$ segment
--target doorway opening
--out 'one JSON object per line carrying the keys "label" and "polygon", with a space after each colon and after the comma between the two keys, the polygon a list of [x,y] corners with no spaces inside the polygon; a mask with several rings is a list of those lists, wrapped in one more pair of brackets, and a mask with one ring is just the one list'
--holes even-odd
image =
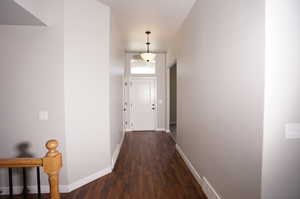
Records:
{"label": "doorway opening", "polygon": [[170,68],[169,78],[170,82],[169,84],[170,86],[170,104],[169,119],[170,117],[169,127],[171,134],[173,138],[176,138],[177,132],[177,65],[176,63],[171,67]]}
{"label": "doorway opening", "polygon": [[166,75],[165,60],[165,53],[157,53],[155,60],[148,62],[145,61],[141,58],[140,53],[127,53],[126,69],[124,79],[124,125],[125,131],[166,131],[166,127],[165,123],[166,119],[166,92],[165,79]]}

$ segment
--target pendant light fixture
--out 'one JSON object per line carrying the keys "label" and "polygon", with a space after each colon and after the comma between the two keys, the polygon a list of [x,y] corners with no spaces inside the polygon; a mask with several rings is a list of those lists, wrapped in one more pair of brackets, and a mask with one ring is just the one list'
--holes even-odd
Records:
{"label": "pendant light fixture", "polygon": [[143,53],[140,55],[143,60],[147,62],[150,62],[154,60],[156,56],[156,54],[152,53],[150,53],[150,45],[151,43],[149,41],[149,36],[151,33],[150,31],[146,31],[145,33],[147,36],[147,41],[146,46],[147,44],[147,52],[145,53]]}

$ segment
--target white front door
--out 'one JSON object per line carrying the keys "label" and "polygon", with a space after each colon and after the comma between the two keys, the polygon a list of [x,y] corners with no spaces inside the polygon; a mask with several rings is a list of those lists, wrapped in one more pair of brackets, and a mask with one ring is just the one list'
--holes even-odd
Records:
{"label": "white front door", "polygon": [[156,126],[157,120],[156,118],[157,114],[156,107],[156,100],[157,96],[156,87],[156,77],[133,77],[130,81],[130,91],[129,95],[130,101],[130,128],[134,131],[156,130],[157,124]]}

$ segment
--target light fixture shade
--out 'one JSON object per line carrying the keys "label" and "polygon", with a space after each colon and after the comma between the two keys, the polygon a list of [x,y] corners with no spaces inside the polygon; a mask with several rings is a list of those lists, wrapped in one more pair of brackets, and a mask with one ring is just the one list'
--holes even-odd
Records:
{"label": "light fixture shade", "polygon": [[148,62],[152,61],[156,58],[156,54],[152,53],[143,53],[139,56],[141,56],[143,60]]}

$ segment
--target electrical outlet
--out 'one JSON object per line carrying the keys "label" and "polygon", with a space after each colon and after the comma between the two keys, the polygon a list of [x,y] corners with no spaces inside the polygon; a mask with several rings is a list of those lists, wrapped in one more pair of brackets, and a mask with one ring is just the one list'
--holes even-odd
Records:
{"label": "electrical outlet", "polygon": [[300,139],[300,123],[288,123],[290,124],[286,124],[285,131],[285,135],[286,139]]}

